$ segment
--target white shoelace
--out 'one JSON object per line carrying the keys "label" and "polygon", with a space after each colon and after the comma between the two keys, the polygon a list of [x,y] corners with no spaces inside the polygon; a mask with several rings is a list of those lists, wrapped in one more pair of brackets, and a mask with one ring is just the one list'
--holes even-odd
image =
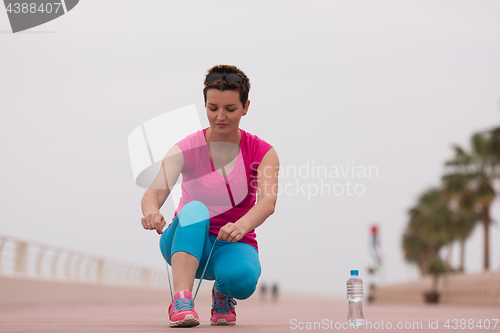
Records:
{"label": "white shoelace", "polygon": [[[195,299],[197,295],[207,268],[217,240],[216,238],[213,244],[208,258],[199,281],[193,300],[195,300]],[[170,289],[171,297],[173,302],[174,298],[172,290],[172,286],[169,272],[168,263],[166,260],[167,275]],[[164,241],[162,241],[164,253],[166,254],[166,251]]]}

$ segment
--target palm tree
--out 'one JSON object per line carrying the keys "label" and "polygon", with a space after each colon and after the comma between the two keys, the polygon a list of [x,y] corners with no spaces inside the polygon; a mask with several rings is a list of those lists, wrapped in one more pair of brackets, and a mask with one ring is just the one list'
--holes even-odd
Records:
{"label": "palm tree", "polygon": [[[466,175],[456,173],[443,176],[442,181],[442,195],[454,206],[455,218],[454,228],[456,237],[458,238],[460,246],[460,260],[459,271],[464,273],[465,267],[465,244],[468,237],[469,237],[480,218],[475,205],[475,194],[467,186],[471,178]],[[463,152],[459,147],[459,155]]]}
{"label": "palm tree", "polygon": [[495,128],[494,128],[485,134],[489,135],[491,147],[491,148],[495,157],[496,155],[497,161],[496,165],[498,165],[498,159],[500,159],[500,126]]}
{"label": "palm tree", "polygon": [[410,262],[418,265],[421,275],[428,274],[428,266],[431,261],[437,258],[441,248],[455,239],[453,232],[454,215],[448,203],[442,195],[440,188],[431,188],[425,192],[420,196],[416,205],[409,210],[409,222],[407,227],[403,236],[403,247],[405,254],[405,259]]}
{"label": "palm tree", "polygon": [[456,230],[458,235],[460,247],[460,257],[459,272],[465,272],[465,245],[466,241],[469,237],[477,223],[479,219],[479,214],[475,213],[469,214],[465,214],[458,211],[457,213],[457,217]]}
{"label": "palm tree", "polygon": [[468,152],[459,146],[455,144],[454,149],[455,154],[454,158],[446,163],[448,173],[443,178],[445,185],[445,190],[453,197],[458,198],[458,202],[462,212],[473,211],[476,206],[479,210],[479,212],[484,229],[484,270],[488,270],[490,262],[489,251],[489,230],[491,222],[490,209],[491,205],[495,198],[496,194],[492,184],[499,175],[498,170],[500,158],[500,151],[496,149],[500,148],[500,141],[499,137],[500,129],[496,129],[497,132],[492,131],[479,133],[474,134],[471,139],[471,150]]}

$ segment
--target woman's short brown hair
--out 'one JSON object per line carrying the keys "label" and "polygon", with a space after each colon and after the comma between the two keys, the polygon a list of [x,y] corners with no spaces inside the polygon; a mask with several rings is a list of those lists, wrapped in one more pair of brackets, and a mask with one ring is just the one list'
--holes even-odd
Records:
{"label": "woman's short brown hair", "polygon": [[[239,90],[240,100],[244,108],[247,101],[250,88],[250,82],[246,74],[235,66],[229,65],[218,65],[209,69],[205,77],[204,84],[205,86],[203,91],[205,104],[206,106],[207,98],[207,91],[212,88],[217,89],[221,91],[230,90]],[[219,73],[223,74],[234,73],[239,74],[243,78],[243,82],[241,84],[229,83],[225,80],[221,79],[215,81],[208,85],[207,79],[208,75],[213,73]]]}

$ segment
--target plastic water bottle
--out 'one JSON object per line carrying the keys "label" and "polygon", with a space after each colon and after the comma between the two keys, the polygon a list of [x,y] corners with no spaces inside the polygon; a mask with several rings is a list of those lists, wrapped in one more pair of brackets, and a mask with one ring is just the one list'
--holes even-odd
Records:
{"label": "plastic water bottle", "polygon": [[362,309],[363,287],[363,282],[358,276],[358,270],[350,270],[351,277],[347,281],[347,298],[349,302],[348,305],[348,324],[351,326],[362,326],[364,323],[364,318]]}

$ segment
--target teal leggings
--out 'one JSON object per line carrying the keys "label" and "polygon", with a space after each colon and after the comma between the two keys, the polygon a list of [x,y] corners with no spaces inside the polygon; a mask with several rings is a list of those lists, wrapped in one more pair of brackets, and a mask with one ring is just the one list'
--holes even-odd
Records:
{"label": "teal leggings", "polygon": [[[215,280],[215,286],[221,294],[238,299],[246,299],[254,293],[261,271],[258,252],[254,247],[246,243],[240,242],[217,241],[205,273],[204,280]],[[161,253],[170,266],[173,253],[180,251],[186,252],[197,258],[199,264],[196,274],[196,278],[200,279],[216,237],[208,233],[210,220],[208,210],[204,204],[198,201],[192,201],[184,206],[174,219],[171,224],[163,233],[160,239],[160,245]]]}

